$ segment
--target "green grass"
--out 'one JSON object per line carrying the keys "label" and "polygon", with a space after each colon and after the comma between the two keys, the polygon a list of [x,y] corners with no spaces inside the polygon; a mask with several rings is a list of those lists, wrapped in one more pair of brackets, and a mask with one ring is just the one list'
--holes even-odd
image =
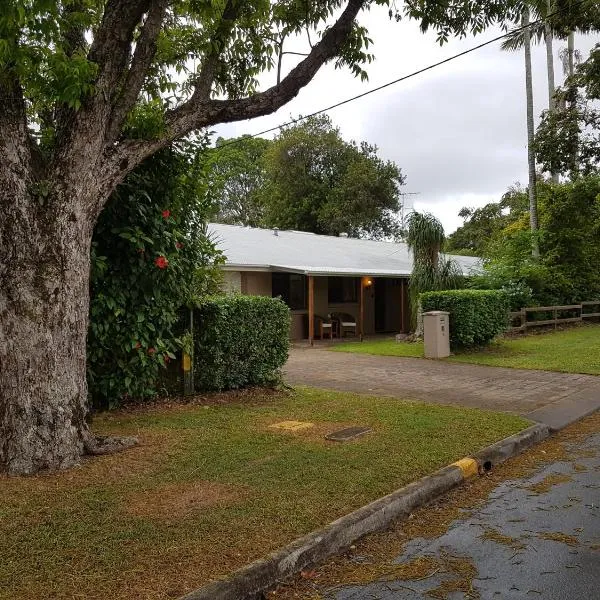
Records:
{"label": "green grass", "polygon": [[329,348],[331,351],[389,356],[423,358],[424,354],[423,342],[396,342],[395,339],[385,339],[369,340],[367,339],[362,342],[357,342],[341,343],[333,345]]}
{"label": "green grass", "polygon": [[[142,444],[126,453],[84,461],[81,467],[58,475],[0,479],[0,534],[2,549],[0,597],[13,600],[39,597],[68,598],[154,599],[176,597],[214,577],[218,577],[421,476],[526,427],[527,421],[514,415],[301,388],[292,394],[254,395],[248,400],[205,406],[165,408],[101,416],[96,422],[97,431],[139,435]],[[339,444],[323,440],[324,433],[352,424],[372,427],[374,431],[352,442]],[[316,427],[297,433],[275,431],[267,426],[283,420],[311,421]]]}
{"label": "green grass", "polygon": [[[600,325],[587,325],[559,331],[533,334],[511,338],[501,338],[486,348],[456,353],[447,360],[457,362],[525,369],[534,369],[600,375]],[[423,346],[422,342],[408,343],[398,343],[392,339],[365,341],[366,342],[340,344],[330,348],[334,351],[405,357],[423,357]]]}

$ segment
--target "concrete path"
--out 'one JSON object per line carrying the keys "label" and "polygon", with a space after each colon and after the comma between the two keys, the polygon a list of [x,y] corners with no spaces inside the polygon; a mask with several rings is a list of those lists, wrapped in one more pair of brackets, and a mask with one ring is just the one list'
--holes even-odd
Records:
{"label": "concrete path", "polygon": [[452,404],[518,413],[558,429],[566,423],[589,414],[600,407],[600,377],[584,375],[472,365],[417,359],[334,352],[316,348],[292,348],[285,370],[286,381],[292,385],[305,385],[361,393],[390,396],[406,399],[414,399],[443,404]]}
{"label": "concrete path", "polygon": [[[600,583],[600,434],[595,433],[581,441],[571,444],[563,459],[541,469],[533,476],[501,483],[488,497],[486,504],[467,518],[456,520],[444,534],[434,540],[419,538],[410,540],[397,562],[406,563],[422,558],[440,566],[431,575],[417,580],[376,582],[368,585],[342,587],[329,592],[325,589],[322,597],[328,600],[363,600],[368,598],[382,600],[424,600],[430,598],[472,598],[512,600],[539,598],[546,600],[590,599],[599,597]],[[472,571],[455,568],[462,563],[467,564]],[[448,595],[435,595],[444,590],[458,590]],[[464,580],[465,572],[473,579]]]}

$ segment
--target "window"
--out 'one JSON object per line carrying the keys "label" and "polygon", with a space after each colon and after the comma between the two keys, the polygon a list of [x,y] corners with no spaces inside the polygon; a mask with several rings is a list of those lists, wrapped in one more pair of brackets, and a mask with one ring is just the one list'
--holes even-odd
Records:
{"label": "window", "polygon": [[293,310],[306,309],[306,292],[307,284],[305,275],[286,273],[272,273],[272,296],[276,297],[280,296],[289,307]]}
{"label": "window", "polygon": [[357,279],[353,277],[328,277],[328,300],[329,304],[348,303],[356,303],[358,295],[357,292]]}

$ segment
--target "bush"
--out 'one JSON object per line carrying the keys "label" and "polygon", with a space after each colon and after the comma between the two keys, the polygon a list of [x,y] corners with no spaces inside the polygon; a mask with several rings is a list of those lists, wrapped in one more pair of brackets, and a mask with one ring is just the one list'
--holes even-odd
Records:
{"label": "bush", "polygon": [[423,312],[439,310],[450,312],[450,342],[452,347],[456,348],[482,345],[488,343],[498,334],[506,329],[508,322],[509,301],[506,293],[500,290],[476,290],[466,289],[423,293],[420,297]]}
{"label": "bush", "polygon": [[92,245],[90,320],[87,349],[88,385],[92,405],[98,409],[114,408],[127,398],[148,398],[163,392],[161,376],[165,374],[165,366],[176,357],[180,348],[178,327],[181,307],[193,304],[218,288],[220,273],[218,266],[224,258],[204,232],[203,222],[209,212],[194,148],[175,147],[160,152],[135,169],[111,196],[96,225]]}
{"label": "bush", "polygon": [[281,368],[287,360],[289,343],[290,312],[285,303],[277,298],[255,296],[230,295],[206,299],[196,310],[194,317],[194,377],[196,390],[223,390],[255,385],[272,385],[278,382]]}

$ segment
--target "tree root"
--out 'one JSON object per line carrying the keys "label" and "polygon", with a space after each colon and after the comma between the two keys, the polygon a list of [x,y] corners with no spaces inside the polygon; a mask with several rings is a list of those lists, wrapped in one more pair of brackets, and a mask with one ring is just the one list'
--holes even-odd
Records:
{"label": "tree root", "polygon": [[116,453],[127,449],[138,444],[138,439],[135,437],[99,436],[89,433],[85,436],[84,443],[84,450],[86,455],[98,456]]}

